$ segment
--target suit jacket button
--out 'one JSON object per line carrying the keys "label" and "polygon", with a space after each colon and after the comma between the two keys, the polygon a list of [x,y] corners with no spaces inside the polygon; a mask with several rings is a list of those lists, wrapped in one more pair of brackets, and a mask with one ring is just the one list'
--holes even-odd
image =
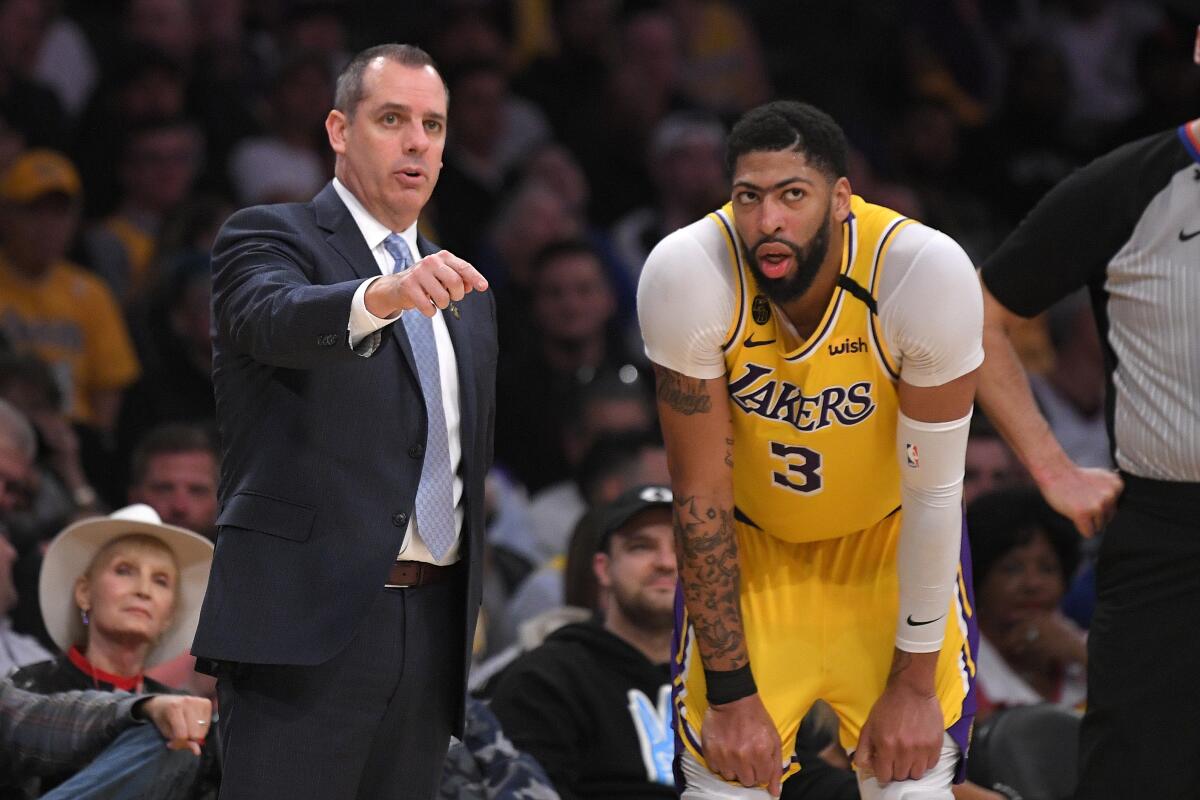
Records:
{"label": "suit jacket button", "polygon": [[424,453],[424,447],[422,444],[418,443],[408,447],[408,455],[412,458],[416,459],[422,457]]}
{"label": "suit jacket button", "polygon": [[408,514],[404,512],[397,512],[391,517],[392,524],[397,527],[406,527],[408,520]]}

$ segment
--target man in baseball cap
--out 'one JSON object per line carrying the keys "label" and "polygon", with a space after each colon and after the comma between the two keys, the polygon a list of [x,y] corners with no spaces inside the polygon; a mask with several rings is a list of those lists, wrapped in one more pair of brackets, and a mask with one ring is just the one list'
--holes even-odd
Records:
{"label": "man in baseball cap", "polygon": [[74,422],[88,424],[106,434],[114,428],[122,391],[138,376],[139,367],[122,313],[106,284],[90,271],[67,260],[66,255],[77,233],[81,207],[82,185],[78,172],[65,156],[49,149],[33,149],[19,156],[0,173],[0,332],[20,351],[31,352],[52,367],[68,402],[67,413]]}
{"label": "man in baseball cap", "polygon": [[632,488],[596,511],[598,527],[593,569],[605,598],[603,620],[566,625],[549,636],[544,644],[518,659],[499,680],[491,707],[516,746],[532,755],[541,763],[558,791],[565,796],[652,797],[675,798],[672,764],[674,750],[669,667],[677,575],[669,487],[648,485]]}

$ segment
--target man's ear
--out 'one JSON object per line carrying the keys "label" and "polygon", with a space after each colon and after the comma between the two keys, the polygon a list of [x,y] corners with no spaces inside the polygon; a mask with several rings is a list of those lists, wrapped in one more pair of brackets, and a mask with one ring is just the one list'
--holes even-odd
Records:
{"label": "man's ear", "polygon": [[338,155],[343,155],[346,149],[346,131],[350,124],[349,120],[343,112],[333,108],[328,114],[325,123],[327,134],[331,149]]}
{"label": "man's ear", "polygon": [[611,587],[611,579],[609,572],[611,561],[609,554],[602,552],[597,552],[593,557],[593,571],[599,587],[606,589]]}
{"label": "man's ear", "polygon": [[848,179],[844,176],[838,178],[834,183],[832,189],[831,203],[833,216],[838,223],[843,223],[849,218],[852,189]]}

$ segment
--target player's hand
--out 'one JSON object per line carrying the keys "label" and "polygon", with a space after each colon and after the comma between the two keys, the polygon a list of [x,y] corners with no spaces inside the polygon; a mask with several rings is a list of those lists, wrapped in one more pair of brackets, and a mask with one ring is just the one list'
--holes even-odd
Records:
{"label": "player's hand", "polygon": [[942,713],[936,694],[919,690],[902,681],[892,681],[872,708],[862,729],[853,760],[860,773],[866,777],[875,777],[881,786],[895,780],[918,779],[939,762],[944,736],[944,725]]}
{"label": "player's hand", "polygon": [[367,290],[364,300],[369,311],[377,316],[389,317],[400,311],[414,309],[427,316],[433,316],[437,310],[447,308],[451,302],[462,300],[465,295],[473,291],[487,291],[488,280],[468,262],[445,250],[423,257],[403,272],[375,281]]}
{"label": "player's hand", "polygon": [[207,698],[179,695],[156,695],[140,705],[139,713],[151,721],[166,740],[169,749],[190,749],[192,753],[198,756],[211,726],[212,704]]}
{"label": "player's hand", "polygon": [[1115,472],[1105,469],[1079,467],[1072,462],[1041,477],[1038,486],[1049,505],[1072,522],[1083,536],[1090,538],[1103,529],[1115,513],[1117,500],[1123,488],[1123,482]]}
{"label": "player's hand", "polygon": [[781,742],[774,723],[757,693],[729,703],[711,706],[706,711],[702,727],[702,749],[709,769],[727,780],[737,782],[747,787],[765,785],[771,797],[780,797],[782,781]]}

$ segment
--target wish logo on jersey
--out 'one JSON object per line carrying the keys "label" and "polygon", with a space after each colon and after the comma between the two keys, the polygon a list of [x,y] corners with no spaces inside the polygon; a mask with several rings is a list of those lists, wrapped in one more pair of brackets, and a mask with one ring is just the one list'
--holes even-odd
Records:
{"label": "wish logo on jersey", "polygon": [[674,745],[671,694],[671,685],[663,685],[659,690],[656,704],[642,691],[633,688],[628,691],[628,707],[638,738],[648,780],[670,786],[674,785],[673,769]]}
{"label": "wish logo on jersey", "polygon": [[876,408],[872,383],[868,381],[860,381],[847,386],[830,386],[813,395],[805,395],[800,388],[789,382],[770,378],[775,370],[755,363],[746,363],[743,372],[729,383],[728,389],[733,402],[744,412],[772,420],[784,422],[803,432],[818,431],[836,422],[845,426],[855,425],[869,418]]}

